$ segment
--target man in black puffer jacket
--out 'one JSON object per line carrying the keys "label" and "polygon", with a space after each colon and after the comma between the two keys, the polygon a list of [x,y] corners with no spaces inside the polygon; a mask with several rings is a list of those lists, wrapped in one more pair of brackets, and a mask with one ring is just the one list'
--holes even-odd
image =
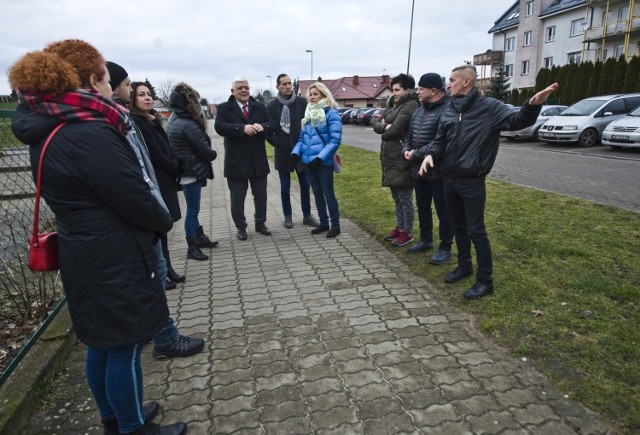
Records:
{"label": "man in black puffer jacket", "polygon": [[441,76],[435,73],[428,73],[421,76],[418,85],[418,96],[422,105],[414,112],[409,132],[405,138],[403,149],[404,158],[412,162],[411,174],[415,181],[415,193],[420,229],[420,241],[406,251],[413,253],[429,250],[433,248],[433,222],[431,206],[432,198],[439,221],[439,232],[440,242],[437,252],[428,260],[432,264],[442,264],[450,260],[453,240],[453,229],[448,217],[444,196],[444,180],[442,174],[431,172],[421,175],[417,174],[431,142],[435,138],[441,116],[452,100],[445,93]]}
{"label": "man in black puffer jacket", "polygon": [[458,256],[458,266],[443,279],[448,283],[453,283],[472,274],[471,245],[472,240],[476,251],[477,265],[476,283],[464,293],[465,298],[478,299],[493,292],[491,249],[484,222],[484,211],[486,199],[485,177],[491,171],[497,155],[501,130],[518,130],[533,124],[538,117],[542,104],[557,87],[556,83],[537,93],[517,111],[497,100],[482,96],[475,86],[477,72],[473,65],[464,65],[453,69],[447,86],[453,101],[442,115],[437,134],[418,173],[424,174],[428,169],[436,166],[445,177],[445,198],[450,218],[454,227]]}

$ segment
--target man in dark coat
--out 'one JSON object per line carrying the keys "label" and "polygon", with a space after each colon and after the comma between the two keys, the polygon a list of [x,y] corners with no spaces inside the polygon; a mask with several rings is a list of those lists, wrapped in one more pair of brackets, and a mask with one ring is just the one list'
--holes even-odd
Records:
{"label": "man in dark coat", "polygon": [[254,198],[255,214],[255,231],[265,235],[272,235],[266,224],[267,194],[267,177],[270,171],[265,148],[265,137],[272,127],[271,117],[264,104],[258,102],[250,96],[250,88],[247,79],[243,77],[237,77],[232,84],[232,94],[228,101],[219,105],[215,122],[215,129],[217,133],[224,137],[225,156],[224,167],[224,172],[230,192],[231,211],[232,217],[237,228],[237,236],[239,240],[247,240],[247,224],[244,211],[245,200],[249,184]]}
{"label": "man in dark coat", "polygon": [[463,295],[468,299],[478,299],[493,292],[492,269],[492,254],[484,222],[484,211],[486,199],[485,178],[491,170],[497,155],[501,130],[519,130],[533,124],[539,115],[542,105],[557,87],[556,83],[537,93],[518,110],[514,111],[511,107],[495,99],[482,96],[475,86],[477,72],[473,65],[464,65],[453,69],[447,86],[453,101],[442,114],[437,134],[428,151],[419,171],[420,175],[426,173],[427,169],[436,167],[445,177],[445,199],[449,216],[453,225],[458,253],[458,266],[443,279],[448,283],[456,282],[472,274],[471,241],[476,249],[477,268],[476,281]]}
{"label": "man in dark coat", "polygon": [[293,228],[292,211],[290,196],[291,172],[295,171],[299,182],[301,207],[303,215],[303,224],[318,228],[319,224],[311,214],[310,185],[302,164],[297,165],[295,160],[291,158],[291,152],[300,135],[301,123],[307,103],[303,97],[297,96],[293,93],[291,78],[285,74],[279,74],[276,81],[278,92],[277,96],[266,105],[273,122],[273,129],[267,140],[274,147],[275,167],[279,175],[281,191],[281,198],[284,217],[284,228]]}
{"label": "man in dark coat", "polygon": [[421,176],[418,172],[429,145],[435,137],[442,114],[447,107],[451,100],[445,93],[441,76],[435,73],[427,73],[421,76],[418,85],[418,94],[421,105],[413,114],[409,131],[405,138],[403,152],[405,159],[412,162],[411,173],[415,183],[415,195],[420,227],[420,241],[406,251],[413,253],[429,250],[433,248],[433,221],[431,203],[433,201],[439,222],[439,234],[440,242],[437,252],[428,260],[432,264],[443,264],[451,259],[451,248],[453,241],[453,229],[448,217],[444,196],[444,180],[442,175],[432,171]]}

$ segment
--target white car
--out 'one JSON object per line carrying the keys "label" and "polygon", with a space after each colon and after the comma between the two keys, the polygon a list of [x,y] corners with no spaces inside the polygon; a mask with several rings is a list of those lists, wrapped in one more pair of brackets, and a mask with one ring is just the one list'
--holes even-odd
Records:
{"label": "white car", "polygon": [[609,123],[602,133],[602,143],[609,146],[613,149],[620,147],[629,147],[640,148],[640,107],[634,110],[626,116],[618,120]]}
{"label": "white car", "polygon": [[538,132],[539,138],[549,143],[560,142],[577,142],[581,146],[586,147],[596,145],[600,140],[602,132],[609,123],[623,117],[640,105],[640,94],[619,94],[586,98],[574,104],[558,115],[551,118],[542,125]]}
{"label": "white car", "polygon": [[538,140],[538,131],[541,125],[542,125],[551,117],[559,114],[568,106],[560,105],[543,105],[540,113],[537,119],[533,125],[521,130],[513,131],[502,131],[500,136],[510,140],[527,139],[533,138],[534,140]]}

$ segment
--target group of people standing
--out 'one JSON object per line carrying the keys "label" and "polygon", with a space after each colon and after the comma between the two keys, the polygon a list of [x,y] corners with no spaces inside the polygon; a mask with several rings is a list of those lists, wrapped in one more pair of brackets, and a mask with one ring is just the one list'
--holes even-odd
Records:
{"label": "group of people standing", "polygon": [[493,292],[491,249],[484,222],[486,196],[485,179],[496,159],[501,130],[518,130],[534,123],[546,98],[558,87],[554,84],[537,93],[517,111],[499,101],[482,95],[475,85],[477,73],[473,65],[464,65],[453,69],[445,92],[442,77],[435,73],[426,73],[419,79],[417,95],[414,90],[415,82],[411,76],[401,74],[391,80],[392,95],[381,119],[373,123],[374,131],[381,134],[382,185],[390,187],[396,210],[396,227],[384,238],[397,246],[403,246],[413,241],[414,206],[412,197],[414,188],[420,227],[420,240],[407,250],[412,253],[434,249],[432,207],[433,201],[439,222],[439,247],[428,263],[439,265],[452,259],[451,249],[455,235],[458,266],[444,277],[445,283],[454,283],[472,274],[471,242],[475,246],[477,262],[476,282],[463,293],[466,299],[478,299]]}

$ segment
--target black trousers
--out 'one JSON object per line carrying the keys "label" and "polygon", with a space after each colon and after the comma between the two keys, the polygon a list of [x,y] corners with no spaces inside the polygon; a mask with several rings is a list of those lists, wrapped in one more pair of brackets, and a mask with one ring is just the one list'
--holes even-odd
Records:
{"label": "black trousers", "polygon": [[437,180],[415,179],[415,193],[420,229],[420,239],[426,242],[433,242],[433,221],[431,203],[433,202],[439,222],[439,236],[440,242],[439,249],[450,250],[453,242],[454,231],[449,218],[446,205],[444,193],[444,180]]}
{"label": "black trousers", "polygon": [[249,184],[250,184],[253,197],[255,210],[254,219],[256,224],[263,224],[266,222],[267,200],[267,176],[246,179],[226,178],[230,192],[231,213],[235,226],[239,229],[247,229],[247,224],[244,209],[246,196]]}
{"label": "black trousers", "polygon": [[484,215],[486,196],[485,177],[463,178],[446,177],[445,182],[445,199],[449,218],[454,228],[456,244],[458,252],[458,265],[463,268],[468,269],[472,267],[471,248],[472,241],[476,252],[477,267],[476,280],[482,283],[492,283],[492,256],[490,244],[485,228]]}

